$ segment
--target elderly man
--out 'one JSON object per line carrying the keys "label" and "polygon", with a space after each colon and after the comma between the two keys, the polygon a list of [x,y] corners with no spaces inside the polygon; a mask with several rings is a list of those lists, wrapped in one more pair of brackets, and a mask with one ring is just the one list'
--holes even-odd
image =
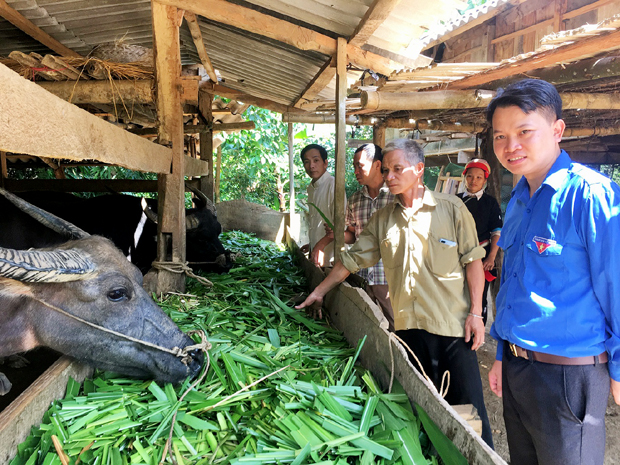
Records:
{"label": "elderly man", "polygon": [[423,185],[424,157],[421,147],[412,140],[398,139],[387,144],[383,152],[383,177],[389,189],[397,197],[393,203],[379,210],[373,215],[353,247],[341,255],[342,260],[297,309],[321,304],[326,293],[352,273],[375,264],[383,259],[393,309],[396,333],[415,353],[428,377],[439,388],[443,373],[450,370],[451,380],[446,399],[450,404],[474,404],[483,422],[482,438],[492,446],[492,436],[483,398],[482,385],[475,351],[483,344],[485,335],[481,307],[484,276],[481,260],[486,254],[478,242],[474,220],[462,201],[455,196],[430,191]]}

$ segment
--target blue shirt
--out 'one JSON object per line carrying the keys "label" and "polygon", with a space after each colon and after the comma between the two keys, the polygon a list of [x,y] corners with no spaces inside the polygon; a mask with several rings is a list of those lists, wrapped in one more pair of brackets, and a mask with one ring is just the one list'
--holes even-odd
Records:
{"label": "blue shirt", "polygon": [[[529,350],[567,357],[593,356],[608,351],[610,376],[620,382],[620,188],[601,174],[571,161],[567,153],[563,150],[540,187],[530,199],[528,181],[523,177],[514,189],[508,206],[499,246],[505,250],[500,289],[497,299],[497,316],[490,334],[499,341],[505,340]],[[503,346],[500,342],[496,358],[502,360]]]}

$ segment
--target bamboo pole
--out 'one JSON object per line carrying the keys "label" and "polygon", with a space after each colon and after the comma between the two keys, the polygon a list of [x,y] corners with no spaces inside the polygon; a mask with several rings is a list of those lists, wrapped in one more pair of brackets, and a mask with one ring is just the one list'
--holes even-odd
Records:
{"label": "bamboo pole", "polygon": [[336,127],[335,193],[334,204],[334,259],[335,263],[340,262],[340,253],[344,249],[345,209],[345,172],[346,150],[346,113],[347,79],[346,69],[347,63],[347,48],[346,39],[342,38],[338,38],[336,58],[337,71],[336,76],[337,83],[336,88],[336,114],[337,118]]}
{"label": "bamboo pole", "polygon": [[289,214],[292,215],[295,213],[295,197],[294,174],[294,144],[293,123],[288,123],[287,128],[288,139],[289,171],[289,203]]}
{"label": "bamboo pole", "polygon": [[200,178],[200,189],[209,199],[213,199],[214,193],[213,159],[213,130],[211,127],[213,122],[212,109],[212,97],[210,94],[202,93],[199,96],[199,111],[205,119],[206,123],[206,131],[199,132],[200,148],[200,155],[201,159],[209,163],[210,167],[209,174]]}
{"label": "bamboo pole", "polygon": [[495,91],[484,91],[480,90],[470,91],[437,91],[402,93],[387,93],[363,91],[361,94],[361,104],[363,109],[368,110],[388,110],[392,111],[405,110],[452,109],[461,108],[477,108],[486,107],[491,100],[495,95]]}
{"label": "bamboo pole", "polygon": [[217,158],[215,174],[215,182],[214,199],[214,203],[218,204],[221,200],[220,192],[221,178],[222,151],[221,146],[217,146]]}

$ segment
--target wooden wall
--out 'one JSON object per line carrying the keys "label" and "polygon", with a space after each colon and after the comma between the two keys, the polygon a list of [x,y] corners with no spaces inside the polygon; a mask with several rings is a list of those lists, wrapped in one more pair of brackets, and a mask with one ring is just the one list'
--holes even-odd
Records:
{"label": "wooden wall", "polygon": [[540,46],[540,41],[544,36],[558,31],[578,28],[586,24],[595,24],[620,12],[620,0],[528,0],[516,6],[509,5],[494,16],[481,24],[451,38],[446,41],[442,62],[497,62],[524,53],[532,52]]}

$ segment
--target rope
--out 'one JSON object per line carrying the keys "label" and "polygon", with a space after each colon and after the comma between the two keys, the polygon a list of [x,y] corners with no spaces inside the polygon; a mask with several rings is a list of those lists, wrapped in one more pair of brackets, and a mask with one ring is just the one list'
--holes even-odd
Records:
{"label": "rope", "polygon": [[[417,363],[421,373],[423,376],[441,397],[444,398],[447,394],[449,388],[450,382],[450,373],[447,369],[443,374],[439,392],[430,378],[426,373],[421,363],[418,358],[415,354],[404,341],[393,332],[388,332],[389,337],[390,341],[390,353],[392,360],[392,370],[390,380],[390,392],[394,375],[394,359],[391,346],[391,343],[394,339],[400,342],[405,348],[413,357]],[[444,390],[444,381],[446,385]]]}
{"label": "rope", "polygon": [[[189,347],[191,350],[199,348],[205,353],[207,360],[207,364],[201,376],[193,383],[189,387],[182,395],[177,402],[179,406],[187,394],[197,386],[204,379],[210,368],[210,357],[208,351],[212,346],[208,341],[203,330],[188,331],[188,335],[197,334],[201,337],[201,342],[195,345]],[[165,444],[161,459],[159,463],[160,465],[164,463],[171,443],[174,430],[173,429],[175,425],[178,409],[176,409],[171,421],[171,425],[169,435]],[[176,462],[174,458],[171,454],[171,458],[175,464]]]}
{"label": "rope", "polygon": [[31,297],[32,299],[49,308],[63,315],[96,329],[133,342],[139,344],[174,355],[181,358],[183,363],[187,366],[192,357],[188,354],[191,350],[198,349],[204,350],[204,343],[188,346],[183,349],[176,347],[169,349],[150,342],[135,338],[101,326],[83,319],[64,310],[35,297]]}
{"label": "rope", "polygon": [[188,262],[183,263],[179,262],[155,261],[151,264],[154,268],[166,271],[177,274],[181,274],[185,273],[188,277],[193,278],[200,282],[205,286],[210,288],[213,287],[213,283],[206,278],[194,274],[193,270],[188,266]]}

